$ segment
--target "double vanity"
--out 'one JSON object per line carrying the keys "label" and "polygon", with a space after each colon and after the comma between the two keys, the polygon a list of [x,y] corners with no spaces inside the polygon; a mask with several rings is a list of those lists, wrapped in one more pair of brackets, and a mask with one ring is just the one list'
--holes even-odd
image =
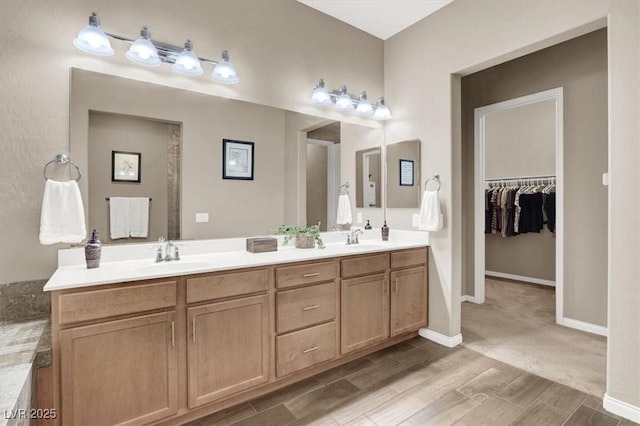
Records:
{"label": "double vanity", "polygon": [[252,253],[244,251],[244,238],[181,242],[179,261],[154,263],[156,245],[146,244],[104,247],[102,267],[88,271],[80,249],[62,250],[59,256],[59,267],[44,289],[52,292],[53,384],[54,405],[58,410],[58,424],[73,425],[98,424],[181,424],[248,400],[410,338],[427,325],[428,287],[427,259],[428,233],[393,231],[391,241],[380,241],[378,231],[363,234],[360,245],[345,245],[339,233],[322,234],[327,249],[296,249],[278,244],[278,252]]}

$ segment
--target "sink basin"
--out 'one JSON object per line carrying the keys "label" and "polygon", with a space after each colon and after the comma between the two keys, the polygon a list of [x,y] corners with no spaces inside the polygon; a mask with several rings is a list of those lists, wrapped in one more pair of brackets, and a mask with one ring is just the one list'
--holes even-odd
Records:
{"label": "sink basin", "polygon": [[178,260],[180,261],[175,261],[152,263],[147,264],[136,267],[135,270],[140,273],[164,273],[188,271],[202,269],[212,265],[208,262],[185,260]]}
{"label": "sink basin", "polygon": [[366,240],[356,244],[347,245],[343,242],[338,242],[326,244],[327,247],[333,247],[349,249],[364,249],[383,248],[384,246],[381,241],[374,240],[372,241]]}

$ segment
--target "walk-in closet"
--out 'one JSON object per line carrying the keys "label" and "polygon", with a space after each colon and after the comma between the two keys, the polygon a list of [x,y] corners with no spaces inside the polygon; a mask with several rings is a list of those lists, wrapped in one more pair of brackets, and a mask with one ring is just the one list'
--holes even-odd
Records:
{"label": "walk-in closet", "polygon": [[600,30],[462,78],[462,93],[464,234],[462,306],[462,331],[464,344],[487,355],[592,394],[605,392],[607,316],[607,234],[608,222],[607,199],[607,30]]}

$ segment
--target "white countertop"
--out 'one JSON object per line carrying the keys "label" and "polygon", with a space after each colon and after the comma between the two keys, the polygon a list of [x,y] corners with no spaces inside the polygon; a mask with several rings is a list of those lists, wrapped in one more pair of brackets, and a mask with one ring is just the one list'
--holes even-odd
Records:
{"label": "white countertop", "polygon": [[429,242],[429,234],[425,232],[392,230],[389,241],[381,241],[379,229],[360,234],[360,244],[347,246],[345,243],[347,232],[321,233],[326,249],[296,249],[292,240],[286,246],[282,245],[283,237],[278,235],[278,250],[273,252],[259,253],[250,253],[245,250],[246,238],[187,241],[176,242],[180,249],[181,260],[156,263],[155,258],[158,243],[134,244],[107,246],[102,247],[102,260],[99,268],[87,269],[84,258],[84,248],[59,250],[58,268],[44,287],[44,291],[52,291],[123,282],[194,274],[312,260],[427,246]]}

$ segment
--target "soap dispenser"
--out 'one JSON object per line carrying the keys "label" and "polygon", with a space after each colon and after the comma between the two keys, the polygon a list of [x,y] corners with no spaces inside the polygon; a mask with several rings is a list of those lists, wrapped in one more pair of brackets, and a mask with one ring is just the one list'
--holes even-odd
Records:
{"label": "soap dispenser", "polygon": [[381,232],[382,240],[384,241],[388,241],[389,235],[389,228],[387,225],[386,221],[385,219],[383,227],[381,228]]}
{"label": "soap dispenser", "polygon": [[368,218],[367,221],[367,222],[364,228],[366,230],[370,230],[372,229],[372,225],[371,227],[370,222]]}
{"label": "soap dispenser", "polygon": [[97,237],[98,233],[95,228],[93,229],[91,239],[88,240],[85,246],[85,256],[86,264],[88,269],[97,268],[100,266],[101,254],[101,247],[102,245],[100,241]]}

